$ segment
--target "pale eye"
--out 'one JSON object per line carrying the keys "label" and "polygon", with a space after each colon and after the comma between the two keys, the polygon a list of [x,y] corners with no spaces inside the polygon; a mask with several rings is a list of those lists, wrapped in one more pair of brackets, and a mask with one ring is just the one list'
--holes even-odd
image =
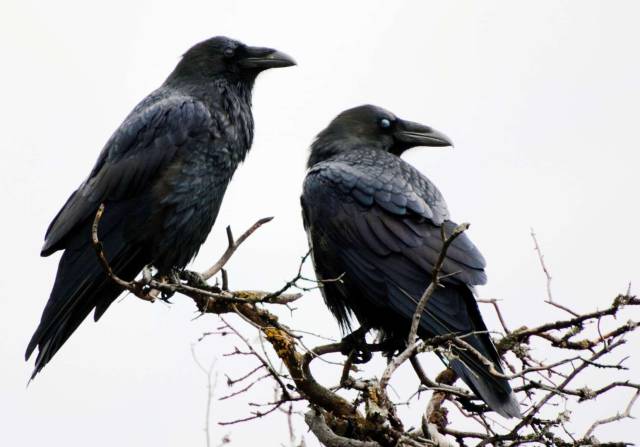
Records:
{"label": "pale eye", "polygon": [[234,56],[234,49],[232,48],[226,48],[223,52],[224,57],[226,58],[230,58]]}
{"label": "pale eye", "polygon": [[379,122],[379,124],[380,128],[385,129],[387,129],[391,127],[391,123],[389,119],[385,118],[382,118]]}

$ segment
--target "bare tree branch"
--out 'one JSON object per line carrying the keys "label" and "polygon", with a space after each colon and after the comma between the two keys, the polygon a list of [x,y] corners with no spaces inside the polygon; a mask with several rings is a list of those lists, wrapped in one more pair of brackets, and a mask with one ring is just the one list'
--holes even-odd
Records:
{"label": "bare tree branch", "polygon": [[321,412],[313,409],[310,409],[305,415],[305,421],[311,430],[322,444],[327,447],[381,447],[381,445],[374,441],[361,441],[337,435],[333,432],[331,428],[327,425]]}
{"label": "bare tree branch", "polygon": [[[109,278],[141,299],[152,301],[161,293],[167,296],[176,293],[189,297],[202,313],[234,314],[259,334],[260,353],[240,327],[236,328],[223,318],[224,326],[210,334],[233,334],[246,346],[225,355],[255,358],[257,365],[227,382],[232,389],[221,399],[226,400],[253,392],[255,385],[270,381],[277,391],[272,402],[248,404],[253,408],[247,416],[219,423],[223,425],[237,424],[276,414],[286,415],[290,444],[294,445],[293,419],[301,415],[318,440],[328,447],[467,446],[540,444],[564,447],[577,447],[597,444],[593,434],[599,426],[630,418],[632,409],[640,394],[640,383],[606,377],[605,382],[580,388],[570,388],[573,382],[587,371],[602,370],[625,374],[624,359],[604,362],[601,358],[621,351],[626,335],[635,331],[640,324],[632,320],[617,324],[615,319],[624,311],[637,311],[640,300],[628,293],[615,298],[609,306],[600,310],[579,314],[555,302],[551,294],[551,278],[533,230],[532,236],[547,283],[547,302],[571,314],[571,318],[510,330],[496,299],[478,300],[493,305],[505,334],[495,342],[499,353],[508,356],[509,375],[498,371],[493,363],[467,342],[466,338],[486,331],[463,334],[452,334],[417,340],[420,319],[433,293],[449,275],[440,274],[448,247],[469,225],[462,224],[448,237],[443,236],[443,245],[432,274],[432,281],[416,304],[406,348],[391,359],[378,380],[373,377],[360,377],[364,370],[355,368],[351,354],[338,362],[322,357],[345,352],[347,346],[340,341],[308,348],[301,338],[308,332],[286,327],[268,307],[287,305],[301,298],[301,294],[287,294],[288,289],[311,290],[300,283],[308,280],[321,288],[324,282],[303,278],[301,271],[308,254],[302,257],[296,276],[275,292],[227,290],[228,278],[223,275],[223,288],[208,284],[206,280],[222,270],[240,244],[269,219],[258,221],[236,241],[228,228],[228,247],[220,259],[202,274],[182,272],[179,277],[157,278],[146,271],[141,281],[125,281],[112,270],[98,235],[99,223],[105,208],[101,205],[92,224],[92,242],[101,264]],[[527,410],[522,421],[501,422],[492,418],[486,405],[466,389],[454,386],[457,377],[453,371],[445,368],[433,381],[418,362],[417,355],[425,351],[438,351],[444,358],[462,350],[485,365],[488,371],[495,376],[520,382],[514,391]],[[572,435],[568,427],[571,411],[578,411],[582,402],[599,398],[618,388],[631,388],[635,393],[626,407],[613,416],[592,422],[582,438]],[[394,403],[387,394],[390,380],[396,370],[408,359],[420,381],[420,387],[405,403]],[[402,404],[411,405],[412,397],[423,392],[431,393],[422,420],[422,430],[405,429],[405,422],[398,416],[397,407]],[[310,363],[319,358],[336,370],[334,386],[320,383],[313,374]],[[448,420],[448,404],[479,428],[461,430]],[[542,340],[550,360],[536,358],[530,343],[532,337]],[[200,364],[194,353],[194,359],[208,378],[209,397],[206,418],[209,423],[213,382],[211,371]],[[379,343],[365,346],[371,352],[381,351],[385,347]],[[624,446],[625,442],[610,442],[597,445]],[[304,414],[299,405],[311,406]],[[207,424],[206,432],[208,445],[210,434]],[[558,412],[558,401],[564,410]]]}

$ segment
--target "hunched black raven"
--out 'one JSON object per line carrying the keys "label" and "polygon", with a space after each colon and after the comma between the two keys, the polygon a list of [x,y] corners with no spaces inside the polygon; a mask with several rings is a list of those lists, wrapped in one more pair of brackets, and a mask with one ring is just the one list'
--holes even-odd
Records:
{"label": "hunched black raven", "polygon": [[[405,346],[416,305],[431,280],[432,271],[443,246],[441,230],[450,235],[456,226],[451,220],[442,194],[423,174],[399,157],[404,151],[414,146],[450,146],[451,142],[446,136],[429,127],[400,119],[382,108],[366,105],[342,112],[320,133],[312,144],[302,198],[303,218],[318,279],[325,281],[321,289],[326,303],[344,332],[351,330],[350,317],[354,314],[364,330],[379,329],[386,345],[399,349]],[[437,289],[430,299],[420,322],[419,335],[423,337],[456,333],[485,332],[478,335],[466,336],[465,340],[494,363],[496,370],[501,371],[500,359],[483,322],[472,287],[486,282],[484,257],[463,232],[449,247],[442,271],[445,287]],[[495,411],[506,417],[522,417],[508,381],[490,374],[487,367],[474,356],[455,348],[447,362],[467,385]]]}
{"label": "hunched black raven", "polygon": [[131,281],[146,265],[153,265],[161,275],[183,268],[195,256],[214,224],[226,189],[239,163],[243,161],[252,144],[253,120],[251,109],[251,93],[256,76],[265,69],[290,66],[296,64],[288,55],[269,48],[252,47],[225,37],[215,37],[199,43],[188,50],[163,84],[139,103],[107,142],[89,176],[69,198],[48,228],[41,256],[48,256],[59,250],[63,250],[54,285],[38,326],[26,350],[27,361],[37,345],[39,349],[32,378],[43,368],[93,309],[96,322],[122,291],[104,272],[91,243],[91,223],[101,203],[105,203],[105,212],[100,225],[99,236],[111,267],[117,275]]}

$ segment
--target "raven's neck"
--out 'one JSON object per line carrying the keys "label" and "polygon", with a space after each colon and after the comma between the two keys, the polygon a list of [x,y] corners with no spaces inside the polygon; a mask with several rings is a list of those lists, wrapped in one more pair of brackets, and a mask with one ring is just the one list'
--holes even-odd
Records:
{"label": "raven's neck", "polygon": [[317,136],[315,141],[312,143],[309,158],[307,164],[307,168],[312,168],[315,164],[332,159],[343,154],[347,154],[359,149],[384,150],[375,140],[362,138],[355,135],[345,135],[342,133],[336,133],[328,129],[326,129]]}
{"label": "raven's neck", "polygon": [[327,160],[341,152],[341,146],[339,141],[333,140],[324,140],[317,138],[312,144],[307,164],[307,168],[311,168],[316,164]]}
{"label": "raven's neck", "polygon": [[256,78],[247,78],[219,76],[210,77],[200,76],[178,77],[172,75],[165,81],[164,86],[184,92],[207,102],[219,100],[219,95],[222,94],[235,98],[250,107],[252,99],[252,89]]}
{"label": "raven's neck", "polygon": [[255,80],[254,78],[250,79],[234,79],[220,78],[213,80],[213,84],[219,89],[230,97],[236,98],[244,105],[250,108],[252,104],[252,91]]}
{"label": "raven's neck", "polygon": [[231,126],[223,129],[228,131],[225,137],[235,164],[243,162],[251,146],[253,138],[254,123],[251,109],[253,80],[249,79],[230,79],[224,76],[208,77],[192,77],[185,78],[170,78],[165,82],[165,86],[197,99],[205,104],[209,110],[213,118],[221,123],[227,123]]}
{"label": "raven's neck", "polygon": [[245,81],[230,81],[225,79],[219,80],[216,84],[216,90],[220,96],[214,100],[221,102],[216,107],[222,107],[223,113],[225,113],[237,129],[235,135],[228,136],[236,140],[234,145],[234,161],[238,163],[244,160],[252,144],[253,139],[254,123],[251,107],[252,101],[252,90],[253,82],[249,83]]}

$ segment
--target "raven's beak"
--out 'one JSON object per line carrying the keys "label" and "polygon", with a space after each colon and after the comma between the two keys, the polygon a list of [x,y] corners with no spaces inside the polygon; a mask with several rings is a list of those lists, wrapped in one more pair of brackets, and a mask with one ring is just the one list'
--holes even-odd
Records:
{"label": "raven's beak", "polygon": [[246,56],[239,61],[239,64],[244,68],[262,70],[273,68],[287,67],[296,65],[296,63],[292,57],[282,52],[270,48],[254,47],[246,47]]}
{"label": "raven's beak", "polygon": [[399,120],[394,136],[396,140],[397,140],[407,147],[424,146],[436,147],[453,146],[453,143],[447,136],[440,132],[427,126],[414,122],[402,120]]}

